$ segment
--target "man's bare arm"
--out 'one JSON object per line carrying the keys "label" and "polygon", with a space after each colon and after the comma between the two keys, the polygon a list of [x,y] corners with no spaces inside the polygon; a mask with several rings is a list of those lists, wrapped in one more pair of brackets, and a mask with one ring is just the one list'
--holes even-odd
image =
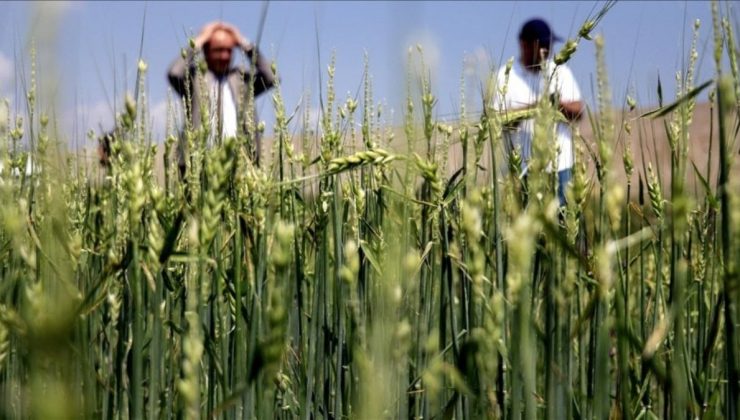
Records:
{"label": "man's bare arm", "polygon": [[575,121],[579,120],[582,116],[583,112],[583,102],[579,101],[565,102],[561,101],[559,105],[559,109],[566,118],[571,121]]}

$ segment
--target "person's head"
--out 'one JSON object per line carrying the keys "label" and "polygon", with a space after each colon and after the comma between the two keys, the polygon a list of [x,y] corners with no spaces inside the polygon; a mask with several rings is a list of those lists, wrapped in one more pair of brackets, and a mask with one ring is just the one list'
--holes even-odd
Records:
{"label": "person's head", "polygon": [[520,54],[520,59],[523,66],[533,71],[538,71],[543,60],[549,56],[553,42],[561,39],[553,34],[548,24],[543,19],[535,18],[526,22],[522,27],[519,34]]}
{"label": "person's head", "polygon": [[232,33],[225,29],[220,28],[213,31],[209,40],[203,46],[203,50],[208,68],[211,72],[220,75],[227,73],[230,67],[232,56],[232,50],[237,45],[237,41]]}

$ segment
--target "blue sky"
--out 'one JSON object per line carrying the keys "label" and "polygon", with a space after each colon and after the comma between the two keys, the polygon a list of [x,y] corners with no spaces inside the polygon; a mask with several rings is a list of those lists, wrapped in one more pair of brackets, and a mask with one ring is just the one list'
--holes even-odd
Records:
{"label": "blue sky", "polygon": [[[460,109],[460,81],[467,67],[468,96],[476,95],[479,75],[518,54],[516,38],[521,23],[536,15],[548,20],[556,33],[563,37],[574,36],[583,21],[602,7],[603,2],[527,2],[448,2],[440,1],[388,2],[270,1],[260,44],[263,53],[276,61],[281,74],[283,95],[289,111],[300,105],[314,110],[318,108],[319,72],[326,81],[326,68],[333,51],[336,55],[336,89],[338,101],[356,92],[362,81],[364,54],[368,54],[376,102],[382,102],[388,117],[400,121],[405,91],[407,51],[410,46],[422,45],[432,72],[433,90],[439,99],[438,112],[440,117],[454,116]],[[188,34],[196,34],[207,21],[222,19],[236,24],[248,38],[255,40],[263,2],[212,2],[140,2],[0,3],[0,95],[10,98],[14,110],[22,103],[15,96],[23,93],[19,75],[23,66],[28,67],[31,34],[44,40],[39,49],[55,56],[38,68],[39,77],[58,81],[57,114],[72,138],[90,129],[109,128],[112,123],[112,105],[121,103],[123,89],[132,90],[144,13],[146,9],[143,57],[148,64],[147,95],[156,127],[162,131],[167,92],[166,67],[185,45]],[[618,2],[594,31],[605,37],[607,65],[615,103],[622,103],[627,90],[637,97],[641,106],[653,106],[657,102],[656,87],[659,74],[667,97],[673,97],[675,72],[684,68],[694,19],[701,19],[699,83],[713,75],[710,3],[697,1]],[[595,51],[592,42],[582,41],[570,64],[589,103],[593,103],[592,85],[595,78]],[[270,98],[266,94],[257,102],[269,130],[273,121]],[[57,27],[38,17],[38,10],[56,16]],[[310,103],[301,103],[301,96],[310,91]],[[479,107],[474,100],[468,107],[473,111]],[[38,30],[47,30],[47,37],[40,36]]]}

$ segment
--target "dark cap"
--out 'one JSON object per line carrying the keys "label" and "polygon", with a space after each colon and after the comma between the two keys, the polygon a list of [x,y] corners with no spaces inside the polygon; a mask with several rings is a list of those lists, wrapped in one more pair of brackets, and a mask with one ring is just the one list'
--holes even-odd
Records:
{"label": "dark cap", "polygon": [[526,22],[522,27],[518,38],[521,40],[531,41],[538,40],[540,44],[549,45],[556,41],[561,41],[563,40],[552,32],[547,22],[539,18],[534,18]]}

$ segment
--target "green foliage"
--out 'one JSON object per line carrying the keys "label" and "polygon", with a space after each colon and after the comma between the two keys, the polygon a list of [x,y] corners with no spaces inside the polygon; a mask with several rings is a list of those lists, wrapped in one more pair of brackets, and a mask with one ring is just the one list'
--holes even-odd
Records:
{"label": "green foliage", "polygon": [[[727,179],[732,122],[736,124],[736,72],[717,81],[724,167],[720,173],[703,173],[691,162],[706,199],[691,198],[685,188],[688,136],[695,97],[713,82],[694,87],[690,68],[675,101],[641,117],[671,117],[665,126],[672,153],[668,178],[658,162],[636,166],[628,137],[622,161],[629,178],[637,170],[648,202],[635,202],[631,180],[623,187],[608,166],[620,135],[630,136],[639,118],[616,125],[607,112],[610,104],[602,37],[592,37],[597,42],[599,114],[593,117],[594,142],[574,144],[577,160],[565,207],[559,208],[545,163],[557,153],[548,133],[564,117],[545,100],[533,110],[497,114],[486,101],[480,120],[457,127],[435,120],[436,96],[424,71],[416,108],[409,93],[400,144],[383,125],[380,105],[374,105],[369,75],[365,75],[363,96],[337,105],[334,90],[335,59],[331,60],[320,134],[303,127],[301,148],[291,140],[279,90],[275,95],[277,141],[266,167],[251,162],[254,140],[246,132],[207,147],[208,129],[188,129],[185,183],[172,171],[174,136],[166,139],[164,186],[155,178],[156,157],[148,135],[144,93],[127,98],[109,168],[100,182],[82,165],[64,165],[33,87],[28,94],[29,120],[7,118],[0,133],[0,395],[0,417],[176,418],[542,418],[609,418],[732,417],[737,399],[737,340],[733,329],[737,321],[737,210],[738,185]],[[522,181],[495,166],[520,168],[520,151],[499,155],[503,130],[534,117],[538,142],[530,168],[530,197],[522,201]],[[587,40],[612,2],[587,21],[557,57],[563,63]],[[456,143],[472,144],[473,159],[456,168],[447,154]],[[714,24],[720,54],[731,27]],[[21,171],[30,156],[40,169],[27,175]],[[35,146],[25,154],[16,146],[23,138]],[[142,86],[146,65],[140,62],[138,86]]]}

